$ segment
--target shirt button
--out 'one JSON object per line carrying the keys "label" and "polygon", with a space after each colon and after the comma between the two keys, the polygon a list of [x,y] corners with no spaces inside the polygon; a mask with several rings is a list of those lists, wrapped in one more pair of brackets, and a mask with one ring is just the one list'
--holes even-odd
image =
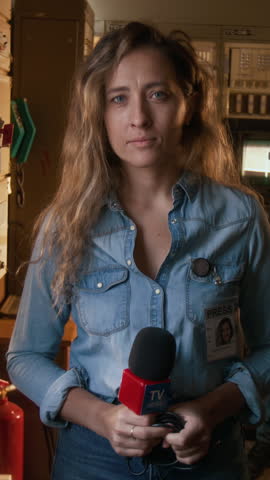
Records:
{"label": "shirt button", "polygon": [[155,291],[155,292],[157,295],[160,294],[160,289],[157,288]]}
{"label": "shirt button", "polygon": [[175,218],[171,220],[171,224],[176,224],[177,222],[177,218],[176,220]]}
{"label": "shirt button", "polygon": [[97,283],[97,288],[102,288],[103,284],[104,283],[101,282]]}
{"label": "shirt button", "polygon": [[131,231],[134,231],[135,230],[135,226],[133,225],[131,225],[130,228]]}
{"label": "shirt button", "polygon": [[127,265],[129,265],[129,267],[132,263],[132,262],[129,258],[127,261]]}

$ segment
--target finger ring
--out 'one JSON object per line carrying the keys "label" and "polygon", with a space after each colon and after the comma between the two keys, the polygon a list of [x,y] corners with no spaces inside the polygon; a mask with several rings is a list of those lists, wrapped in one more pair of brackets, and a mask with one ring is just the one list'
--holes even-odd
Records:
{"label": "finger ring", "polygon": [[134,436],[134,432],[135,426],[132,426],[130,430],[130,437],[135,438],[137,438]]}

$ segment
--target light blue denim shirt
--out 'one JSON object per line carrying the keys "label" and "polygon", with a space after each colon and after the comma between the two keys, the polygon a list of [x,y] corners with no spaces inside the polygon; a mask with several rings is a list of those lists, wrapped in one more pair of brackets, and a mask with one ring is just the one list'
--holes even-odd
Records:
{"label": "light blue denim shirt", "polygon": [[[52,304],[51,281],[54,269],[53,260],[48,261],[40,274],[39,264],[33,263],[29,266],[16,324],[7,356],[10,377],[17,387],[40,406],[41,420],[49,425],[58,426],[67,425],[57,415],[70,387],[82,386],[109,402],[116,398],[123,371],[127,367],[131,346],[138,331],[146,326],[155,326],[167,329],[174,335],[177,345],[177,357],[171,376],[174,399],[184,400],[198,397],[227,381],[237,383],[246,400],[247,408],[241,412],[245,421],[258,422],[262,412],[262,397],[270,387],[270,233],[267,217],[262,208],[252,196],[186,172],[173,188],[173,207],[168,216],[168,223],[171,234],[171,248],[154,281],[145,275],[135,265],[133,254],[136,237],[136,226],[116,201],[111,200],[104,205],[98,222],[91,234],[91,258],[85,262],[71,302],[59,316]],[[241,321],[250,353],[243,361],[238,356],[209,362],[207,356],[205,313],[209,307],[226,305],[230,301],[239,303],[241,313]],[[64,326],[71,314],[77,326],[78,335],[71,345],[71,369],[65,372],[53,362],[63,334]],[[211,267],[207,275],[200,276],[193,272],[194,259],[205,258]],[[33,258],[37,258],[40,248],[40,237],[34,249]]]}

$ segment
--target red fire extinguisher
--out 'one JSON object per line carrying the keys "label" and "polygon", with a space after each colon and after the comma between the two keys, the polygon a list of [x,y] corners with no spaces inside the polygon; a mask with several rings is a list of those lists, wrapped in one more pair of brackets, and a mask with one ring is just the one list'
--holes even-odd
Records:
{"label": "red fire extinguisher", "polygon": [[15,386],[6,381],[0,379],[0,474],[8,474],[12,475],[12,480],[23,480],[23,454],[24,432],[24,412],[19,406],[9,401],[7,395],[9,391],[15,390]]}

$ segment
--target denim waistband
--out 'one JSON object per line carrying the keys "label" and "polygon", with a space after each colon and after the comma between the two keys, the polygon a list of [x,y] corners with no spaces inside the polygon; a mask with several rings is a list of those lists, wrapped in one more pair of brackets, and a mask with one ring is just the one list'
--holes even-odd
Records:
{"label": "denim waistband", "polygon": [[[77,478],[85,480],[91,478],[99,479],[110,478],[114,480],[121,480],[134,479],[132,472],[139,472],[144,470],[144,458],[133,457],[131,467],[129,471],[127,458],[117,455],[112,448],[108,440],[85,428],[70,423],[67,428],[60,430],[54,469],[53,480],[73,480]],[[150,464],[143,475],[137,476],[138,480],[144,480],[166,478],[166,480],[206,480],[247,480],[248,476],[246,470],[243,445],[241,438],[240,424],[234,419],[228,419],[216,428],[213,437],[212,445],[206,457],[190,470],[183,469],[180,464],[174,466]],[[107,470],[104,475],[105,463]]]}

